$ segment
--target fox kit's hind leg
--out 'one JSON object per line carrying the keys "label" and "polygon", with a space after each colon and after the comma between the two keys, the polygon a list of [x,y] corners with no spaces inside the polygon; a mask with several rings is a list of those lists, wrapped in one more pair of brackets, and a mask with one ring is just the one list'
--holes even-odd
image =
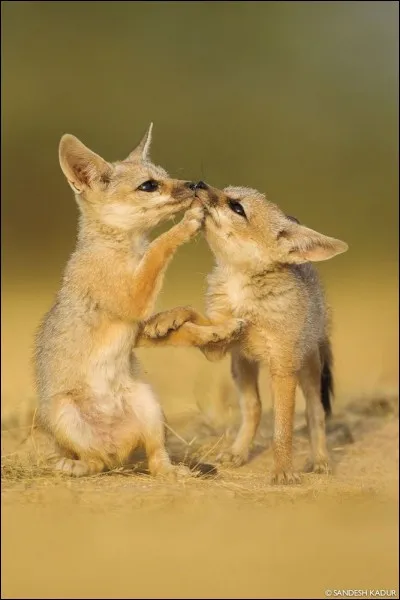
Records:
{"label": "fox kit's hind leg", "polygon": [[231,359],[231,371],[238,392],[242,418],[240,428],[235,440],[230,450],[221,454],[218,458],[221,462],[229,462],[238,467],[248,461],[249,451],[259,425],[261,414],[261,404],[258,386],[258,379],[259,367],[258,363],[249,361],[237,351],[233,351]]}
{"label": "fox kit's hind leg", "polygon": [[273,446],[275,468],[275,472],[271,481],[275,484],[287,484],[298,483],[300,480],[299,476],[293,472],[292,459],[292,445],[294,418],[295,396],[297,381],[297,377],[292,374],[283,375],[275,373],[271,370],[271,379],[273,395],[274,413],[274,423]]}
{"label": "fox kit's hind leg", "polygon": [[93,459],[86,460],[78,459],[76,454],[59,446],[60,445],[56,444],[53,452],[47,454],[46,459],[49,466],[53,471],[76,477],[89,476],[102,472],[104,469],[104,464],[102,460],[93,458]]}
{"label": "fox kit's hind leg", "polygon": [[[137,383],[135,392],[133,408],[142,426],[141,437],[143,439],[148,462],[148,467],[151,475],[167,475],[172,477],[187,476],[191,474],[189,469],[182,465],[173,465],[171,462],[165,447],[165,422],[162,410],[150,387],[144,383]],[[140,395],[140,402],[136,401]]]}
{"label": "fox kit's hind leg", "polygon": [[49,457],[49,464],[55,472],[62,473],[76,477],[81,477],[93,475],[100,473],[104,470],[104,463],[100,460],[93,459],[85,460],[75,459],[67,456],[63,456],[62,450],[59,455],[55,454],[51,457]]}
{"label": "fox kit's hind leg", "polygon": [[90,426],[83,419],[79,406],[83,398],[79,395],[72,392],[68,394],[60,394],[52,397],[50,416],[48,424],[53,435],[56,451],[48,457],[48,464],[54,471],[77,477],[92,475],[102,472],[106,466],[100,451],[96,452],[92,446],[93,438],[93,433]]}
{"label": "fox kit's hind leg", "polygon": [[307,360],[299,375],[300,386],[306,401],[306,418],[308,427],[311,449],[311,459],[307,465],[305,470],[319,473],[330,473],[329,459],[326,442],[325,419],[324,409],[321,400],[321,369],[322,367],[319,352],[315,351]]}
{"label": "fox kit's hind leg", "polygon": [[124,416],[116,414],[110,421],[110,414],[106,415],[104,420],[101,412],[93,413],[92,402],[83,408],[85,401],[73,395],[59,395],[53,399],[50,427],[60,450],[50,457],[49,463],[54,470],[74,476],[86,476],[102,472],[105,468],[109,469],[124,464],[130,453],[140,444],[144,444],[148,460],[149,470],[152,475],[165,474],[177,475],[191,473],[187,468],[172,465],[165,448],[164,431],[164,420],[161,408],[150,387],[142,382],[135,382],[130,391],[126,393],[125,400],[129,408]]}

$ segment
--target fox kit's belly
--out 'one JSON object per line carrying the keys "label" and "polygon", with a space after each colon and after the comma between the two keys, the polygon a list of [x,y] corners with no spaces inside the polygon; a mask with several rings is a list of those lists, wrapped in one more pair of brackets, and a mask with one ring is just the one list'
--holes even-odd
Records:
{"label": "fox kit's belly", "polygon": [[92,347],[88,359],[88,365],[86,379],[86,383],[96,397],[100,398],[104,397],[111,398],[117,398],[130,388],[133,378],[134,358],[132,354],[136,333],[136,328],[130,324],[122,322],[103,322],[97,329],[93,337]]}

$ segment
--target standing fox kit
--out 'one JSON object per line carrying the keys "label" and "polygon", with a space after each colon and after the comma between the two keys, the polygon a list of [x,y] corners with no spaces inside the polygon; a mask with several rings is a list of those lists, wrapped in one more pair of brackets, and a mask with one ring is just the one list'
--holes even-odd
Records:
{"label": "standing fox kit", "polygon": [[[248,188],[230,187],[221,192],[199,181],[195,194],[201,199],[205,212],[205,236],[216,260],[215,268],[208,278],[206,318],[189,308],[178,308],[153,316],[144,326],[138,345],[171,345],[198,346],[211,361],[230,351],[231,355],[231,370],[239,395],[242,417],[240,429],[230,450],[220,457],[238,467],[248,460],[250,448],[260,421],[261,405],[258,384],[259,366],[269,366],[273,396],[274,416],[273,446],[275,467],[272,483],[297,483],[299,479],[292,466],[292,441],[296,386],[300,385],[306,401],[306,412],[311,448],[310,471],[325,473],[330,471],[325,434],[325,413],[330,414],[330,395],[333,390],[332,365],[327,313],[323,292],[316,271],[311,262],[325,260],[347,250],[347,244],[300,225],[295,219],[288,217],[274,204],[267,201],[261,193]],[[210,343],[204,343],[213,329],[220,330],[222,324],[239,318],[242,325],[221,341],[219,335]]]}
{"label": "standing fox kit", "polygon": [[169,178],[165,171],[151,163],[148,154],[152,128],[125,161],[108,163],[71,135],[63,135],[59,148],[60,167],[74,192],[80,211],[79,230],[76,248],[69,261],[55,303],[44,319],[36,337],[35,362],[39,403],[39,420],[55,442],[56,453],[50,458],[54,469],[77,476],[92,474],[123,464],[138,445],[144,446],[151,474],[177,472],[167,454],[164,443],[164,426],[162,410],[151,388],[140,379],[138,362],[132,351],[135,346],[139,323],[150,315],[168,263],[179,246],[192,238],[201,227],[203,212],[200,206],[191,207],[179,223],[149,244],[146,237],[152,228],[189,206],[195,198],[194,184]]}

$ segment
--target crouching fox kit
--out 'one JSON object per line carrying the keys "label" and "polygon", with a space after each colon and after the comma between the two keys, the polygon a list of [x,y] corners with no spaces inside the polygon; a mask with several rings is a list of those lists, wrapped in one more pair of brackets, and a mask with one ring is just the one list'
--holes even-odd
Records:
{"label": "crouching fox kit", "polygon": [[[259,365],[268,365],[273,395],[274,417],[273,447],[275,468],[272,483],[294,483],[300,480],[292,466],[292,441],[296,386],[300,386],[306,401],[306,412],[311,448],[310,470],[321,473],[330,472],[325,433],[325,413],[330,413],[330,396],[333,389],[332,364],[327,310],[322,289],[316,271],[311,262],[325,260],[347,250],[347,244],[309,229],[286,215],[259,192],[249,188],[229,187],[222,192],[199,181],[195,194],[201,199],[205,213],[205,236],[216,260],[215,268],[208,278],[206,318],[189,308],[178,308],[153,316],[143,327],[138,345],[179,345],[199,347],[210,360],[217,359],[229,351],[231,355],[231,370],[239,395],[242,419],[238,434],[229,452],[220,457],[238,466],[247,461],[250,448],[260,421],[261,405],[258,384]],[[241,325],[222,341],[218,336],[208,344],[203,339],[232,319],[240,320]]]}
{"label": "crouching fox kit", "polygon": [[132,351],[136,340],[139,323],[150,315],[168,263],[179,246],[192,238],[201,227],[204,212],[200,206],[191,206],[181,221],[151,243],[147,241],[147,233],[158,224],[190,206],[195,198],[194,184],[170,178],[164,170],[151,162],[148,155],[151,136],[151,127],[140,144],[123,162],[109,163],[86,147],[75,136],[63,135],[59,148],[59,157],[62,170],[74,193],[80,211],[79,230],[76,248],[67,265],[62,284],[54,304],[45,317],[37,334],[35,348],[36,379],[39,396],[38,420],[51,436],[55,444],[55,452],[50,459],[54,469],[76,476],[92,474],[121,465],[139,444],[145,447],[151,474],[174,472],[180,467],[172,466],[164,445],[164,426],[162,410],[151,388],[140,378],[138,361]]}

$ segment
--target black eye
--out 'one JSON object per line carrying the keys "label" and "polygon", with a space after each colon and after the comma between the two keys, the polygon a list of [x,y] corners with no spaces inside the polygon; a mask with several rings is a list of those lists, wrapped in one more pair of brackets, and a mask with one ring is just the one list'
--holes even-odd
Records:
{"label": "black eye", "polygon": [[157,190],[159,186],[158,187],[158,183],[154,180],[148,180],[143,183],[139,186],[138,186],[137,190],[147,192],[153,192]]}
{"label": "black eye", "polygon": [[246,218],[246,214],[243,207],[239,202],[231,200],[229,200],[228,203],[229,206],[232,211],[241,216],[245,218]]}

